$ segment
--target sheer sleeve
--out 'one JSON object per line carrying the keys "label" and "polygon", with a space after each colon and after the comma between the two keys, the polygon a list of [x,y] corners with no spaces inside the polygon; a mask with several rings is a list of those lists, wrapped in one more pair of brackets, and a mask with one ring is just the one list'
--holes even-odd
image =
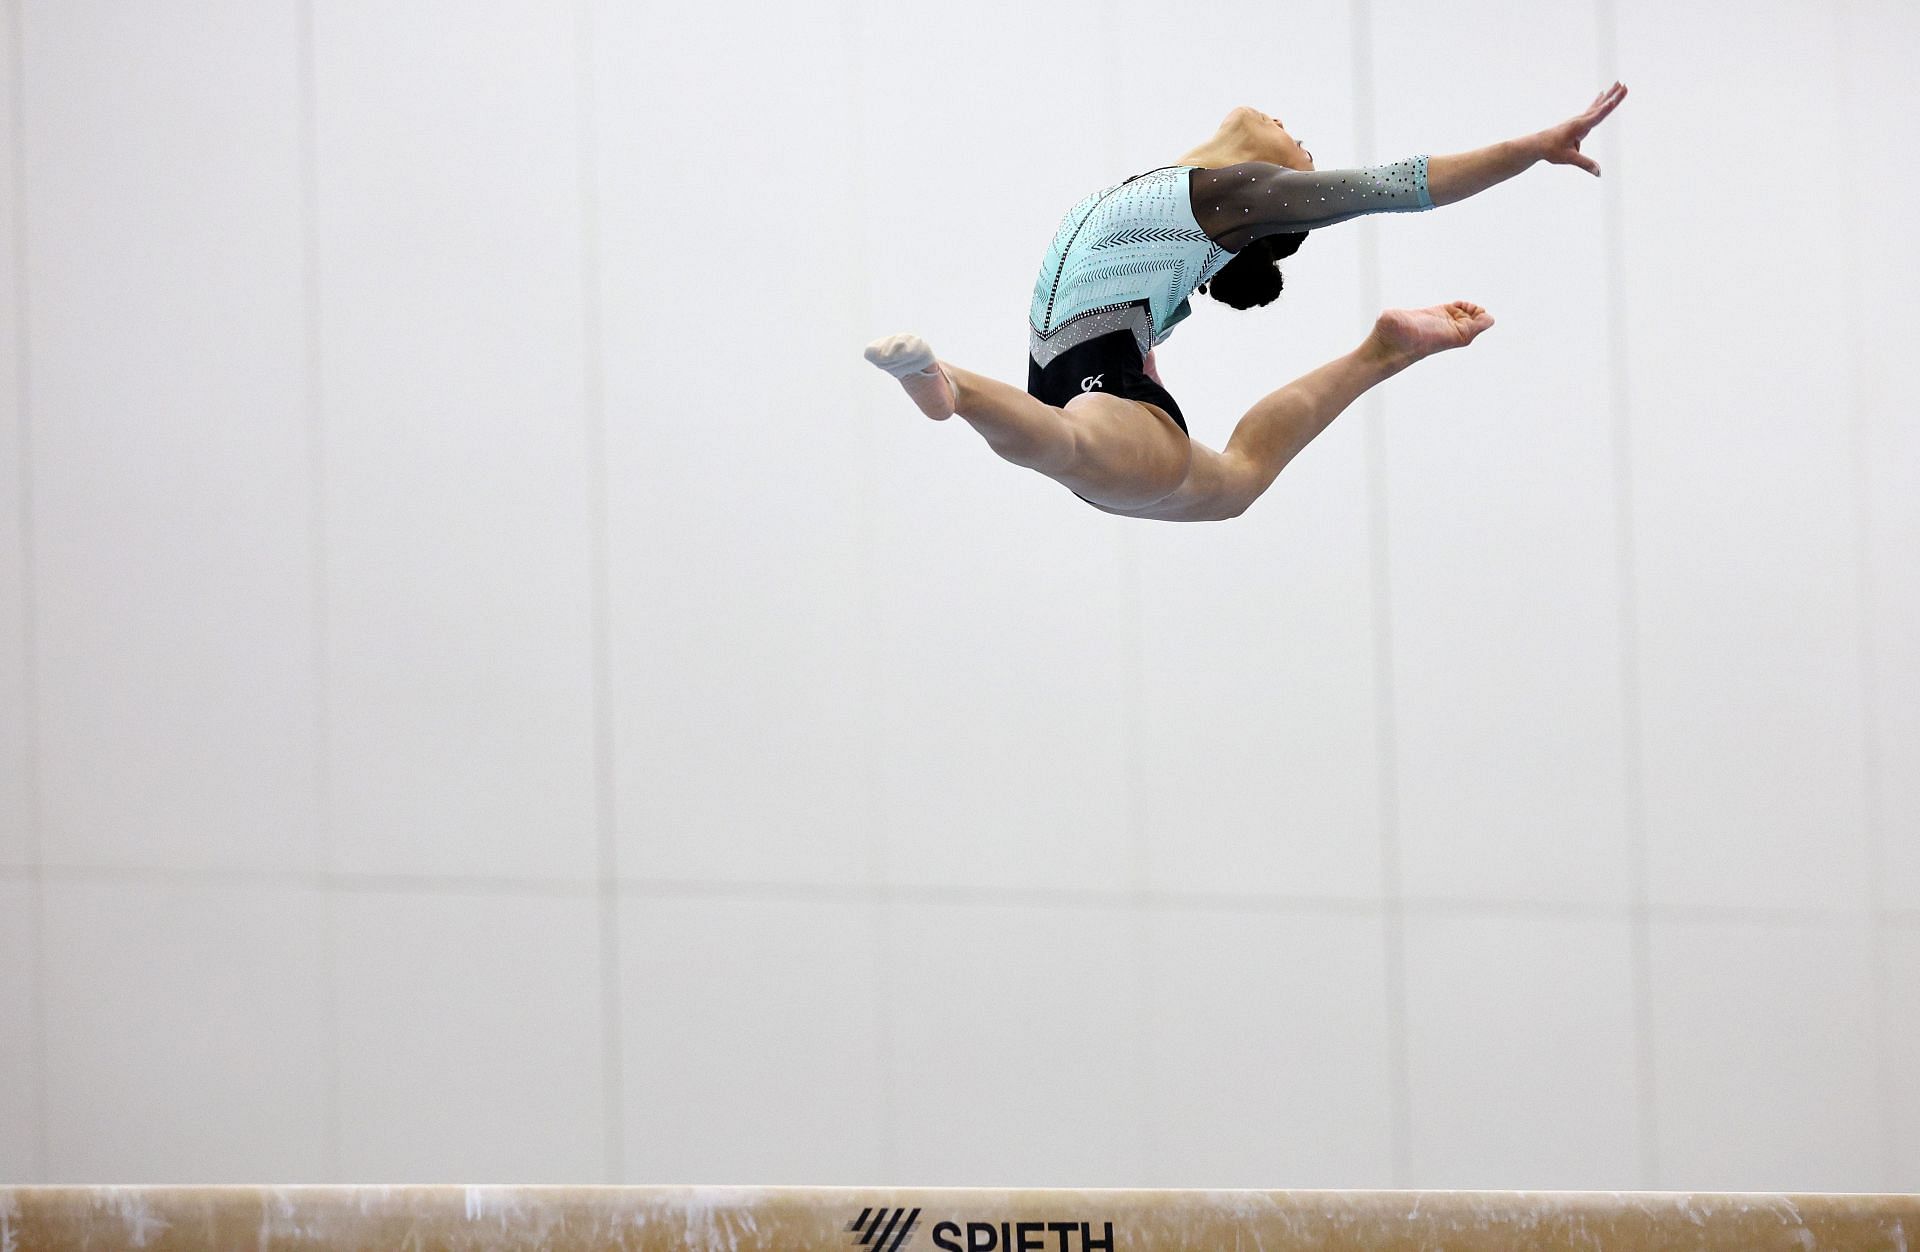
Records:
{"label": "sheer sleeve", "polygon": [[1368,168],[1302,171],[1264,162],[1249,162],[1212,169],[1197,169],[1190,175],[1194,218],[1210,238],[1235,251],[1256,238],[1272,234],[1313,230],[1370,213],[1423,211],[1434,207],[1427,184],[1427,157],[1422,155]]}

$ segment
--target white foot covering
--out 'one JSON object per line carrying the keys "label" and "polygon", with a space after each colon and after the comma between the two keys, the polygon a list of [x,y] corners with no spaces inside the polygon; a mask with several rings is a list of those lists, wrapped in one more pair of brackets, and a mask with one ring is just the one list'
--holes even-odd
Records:
{"label": "white foot covering", "polygon": [[932,349],[923,339],[910,333],[899,333],[875,340],[866,347],[864,354],[866,359],[897,379],[902,379],[914,373],[932,375],[937,361]]}
{"label": "white foot covering", "polygon": [[951,376],[938,361],[929,345],[921,338],[910,333],[899,333],[873,341],[864,350],[865,358],[900,382],[923,413],[934,420],[943,420],[952,415],[959,391]]}

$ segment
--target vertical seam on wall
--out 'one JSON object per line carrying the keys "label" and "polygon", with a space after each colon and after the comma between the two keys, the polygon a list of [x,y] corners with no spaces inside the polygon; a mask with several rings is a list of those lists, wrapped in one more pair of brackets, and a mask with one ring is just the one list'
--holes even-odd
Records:
{"label": "vertical seam on wall", "polygon": [[[1133,1070],[1136,1102],[1131,1167],[1133,1177],[1122,1184],[1136,1186],[1167,1185],[1167,1179],[1156,1177],[1162,1162],[1156,1147],[1169,1141],[1157,1109],[1152,1027],[1156,987],[1152,972],[1154,909],[1150,899],[1151,869],[1143,780],[1147,773],[1144,733],[1144,594],[1139,524],[1101,516],[1098,523],[1113,536],[1120,604],[1120,671],[1123,790],[1126,826],[1127,892],[1133,998]],[[1109,169],[1121,166],[1125,155],[1121,137],[1132,114],[1126,84],[1117,80],[1114,24],[1102,23],[1098,27],[1101,46],[1102,97],[1109,106],[1101,110],[1103,158]],[[1138,11],[1139,5],[1130,0],[1128,7]]]}
{"label": "vertical seam on wall", "polygon": [[[1657,1079],[1654,1042],[1649,865],[1642,731],[1631,447],[1631,403],[1624,259],[1624,211],[1621,199],[1621,122],[1616,118],[1607,138],[1612,179],[1602,179],[1602,217],[1607,273],[1607,336],[1619,617],[1617,623],[1621,707],[1623,812],[1628,855],[1629,943],[1635,1034],[1636,1143],[1643,1188],[1658,1186]],[[1602,77],[1612,79],[1619,57],[1615,0],[1596,0],[1596,44]]]}
{"label": "vertical seam on wall", "polygon": [[1160,1165],[1153,1147],[1166,1141],[1157,1112],[1152,1051],[1154,981],[1151,975],[1152,913],[1149,898],[1149,870],[1142,785],[1145,769],[1143,742],[1142,658],[1143,612],[1137,533],[1130,529],[1116,533],[1121,607],[1121,672],[1124,793],[1128,864],[1127,900],[1132,948],[1130,959],[1134,997],[1133,1031],[1138,1133],[1134,1142],[1133,1179],[1121,1185],[1148,1186],[1165,1184],[1165,1180],[1152,1177]]}
{"label": "vertical seam on wall", "polygon": [[604,1166],[609,1183],[622,1182],[625,1168],[624,1031],[620,939],[620,905],[611,682],[610,555],[603,330],[600,290],[600,254],[594,32],[591,0],[581,0],[576,11],[577,105],[581,242],[583,407],[587,450],[593,767],[598,881],[597,886],[602,1005],[602,1066],[604,1090]]}
{"label": "vertical seam on wall", "polygon": [[[1862,266],[1854,232],[1841,231],[1842,287],[1854,297],[1843,300],[1843,318],[1849,347],[1846,374],[1849,452],[1851,461],[1856,573],[1856,619],[1861,719],[1863,849],[1867,906],[1878,1142],[1883,1183],[1889,1191],[1898,1188],[1893,1055],[1889,1017],[1891,988],[1888,975],[1887,908],[1882,880],[1885,852],[1882,818],[1882,742],[1876,684],[1878,664],[1873,625],[1875,577],[1872,538],[1872,476],[1868,451],[1870,438],[1863,385],[1866,363],[1859,315]],[[1858,107],[1849,70],[1848,6],[1835,6],[1833,67],[1837,86],[1837,113],[1843,134],[1857,136]]]}
{"label": "vertical seam on wall", "polygon": [[[1412,1186],[1411,1102],[1404,920],[1398,828],[1396,736],[1389,564],[1390,545],[1384,422],[1378,397],[1370,393],[1360,399],[1365,419],[1363,442],[1367,501],[1375,688],[1376,749],[1378,757],[1381,915],[1387,1028],[1389,1119],[1392,1182],[1396,1187]],[[1363,161],[1373,161],[1376,142],[1372,45],[1371,0],[1353,0],[1351,46],[1355,109],[1354,129]],[[1376,223],[1367,222],[1360,237],[1361,293],[1370,306],[1379,306],[1383,299]]]}
{"label": "vertical seam on wall", "polygon": [[[894,985],[888,915],[893,896],[887,834],[880,801],[876,729],[880,707],[873,665],[859,667],[861,813],[868,840],[869,901],[875,977],[883,994],[869,998],[877,1075],[879,1175],[884,1182],[897,1178],[895,1041],[891,1017],[880,1007],[887,1002],[886,991]],[[875,638],[879,621],[875,555],[877,536],[874,523],[878,465],[878,440],[860,439],[855,485],[857,511],[856,577],[863,630],[868,631],[868,655],[878,655]],[[838,8],[850,82],[865,84],[861,15],[858,0],[845,0]],[[865,171],[865,92],[857,91],[848,129],[852,169]],[[857,324],[871,327],[872,309],[864,270],[860,282],[849,284],[850,311]],[[854,196],[855,238],[871,237],[867,196]],[[873,423],[872,406],[864,398],[859,413],[870,427]]]}
{"label": "vertical seam on wall", "polygon": [[341,1040],[337,950],[339,894],[331,878],[336,867],[331,804],[329,621],[326,570],[326,476],[319,277],[317,114],[317,54],[312,0],[303,0],[296,6],[298,134],[302,223],[302,287],[309,473],[309,567],[312,614],[311,672],[314,685],[314,812],[321,946],[322,1022],[327,1054],[324,1076],[323,1154],[331,1178],[343,1178],[341,1109]]}
{"label": "vertical seam on wall", "polygon": [[51,1178],[49,1039],[45,880],[44,798],[42,794],[35,554],[33,522],[31,403],[29,336],[30,300],[26,181],[24,0],[15,0],[8,7],[10,47],[13,214],[12,248],[15,268],[15,369],[17,437],[18,519],[22,585],[20,601],[25,790],[31,899],[30,930],[31,1045],[37,1080],[32,1084],[33,1140],[41,1178]]}

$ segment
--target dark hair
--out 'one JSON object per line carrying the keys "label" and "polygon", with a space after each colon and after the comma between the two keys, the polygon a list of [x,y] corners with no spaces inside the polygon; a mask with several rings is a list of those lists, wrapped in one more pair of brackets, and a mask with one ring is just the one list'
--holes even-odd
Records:
{"label": "dark hair", "polygon": [[1283,280],[1277,261],[1296,253],[1309,232],[1286,232],[1259,237],[1242,249],[1206,283],[1200,285],[1196,290],[1234,308],[1243,310],[1271,303],[1282,292]]}

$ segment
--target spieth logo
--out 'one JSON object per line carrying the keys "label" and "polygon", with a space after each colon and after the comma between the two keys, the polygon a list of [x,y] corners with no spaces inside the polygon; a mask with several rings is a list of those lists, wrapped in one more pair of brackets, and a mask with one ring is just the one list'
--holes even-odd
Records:
{"label": "spieth logo", "polygon": [[[945,1220],[937,1222],[932,1229],[932,1242],[940,1252],[1114,1252],[1113,1222],[1102,1222],[1098,1236],[1086,1221],[969,1221],[964,1224]],[[906,1246],[923,1210],[916,1208],[911,1210],[867,1208],[845,1228],[856,1236],[855,1245],[873,1248],[873,1252],[898,1252]]]}
{"label": "spieth logo", "polygon": [[848,1231],[859,1236],[854,1242],[859,1246],[871,1246],[875,1252],[898,1252],[906,1243],[922,1211],[919,1207],[911,1210],[866,1208],[846,1227]]}

